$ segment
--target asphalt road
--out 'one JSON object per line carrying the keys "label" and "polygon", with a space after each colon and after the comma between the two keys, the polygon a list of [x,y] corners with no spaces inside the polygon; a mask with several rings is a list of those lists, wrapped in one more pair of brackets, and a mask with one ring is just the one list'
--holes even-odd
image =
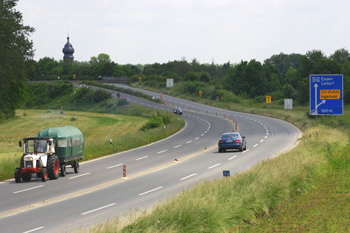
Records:
{"label": "asphalt road", "polygon": [[[44,183],[39,179],[33,178],[31,182],[17,184],[12,180],[0,183],[0,226],[1,232],[68,232],[81,227],[85,227],[116,216],[122,217],[130,211],[146,209],[203,180],[223,177],[223,170],[229,170],[231,174],[237,173],[249,168],[258,162],[287,150],[294,146],[301,134],[297,128],[286,122],[272,118],[223,110],[164,95],[162,97],[166,104],[159,104],[123,94],[128,101],[151,107],[171,111],[173,106],[178,106],[184,109],[183,117],[187,125],[178,133],[162,141],[143,147],[80,164],[80,174],[75,174],[72,169],[67,169],[67,177],[61,177],[57,180],[49,180]],[[236,125],[247,140],[247,150],[243,152],[233,151],[222,153],[217,152],[217,142],[221,134],[232,130]],[[147,92],[156,98],[160,98],[159,93]],[[126,177],[122,176],[124,164],[126,168]]]}

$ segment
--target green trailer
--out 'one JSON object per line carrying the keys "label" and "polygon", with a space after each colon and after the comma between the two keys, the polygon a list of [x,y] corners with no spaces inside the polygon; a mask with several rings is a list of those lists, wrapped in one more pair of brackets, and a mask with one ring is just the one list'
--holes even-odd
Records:
{"label": "green trailer", "polygon": [[84,140],[82,132],[78,128],[71,126],[63,126],[65,127],[53,128],[48,128],[43,130],[38,133],[37,137],[45,137],[54,139],[55,151],[58,157],[61,164],[82,159],[83,152],[84,146]]}

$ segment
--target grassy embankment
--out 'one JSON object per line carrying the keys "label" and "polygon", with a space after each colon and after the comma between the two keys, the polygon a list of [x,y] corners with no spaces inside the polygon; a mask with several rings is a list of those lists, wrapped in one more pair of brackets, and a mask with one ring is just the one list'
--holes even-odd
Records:
{"label": "grassy embankment", "polygon": [[[0,180],[12,178],[14,173],[15,168],[19,166],[19,161],[22,154],[22,149],[18,145],[18,141],[25,137],[36,136],[39,131],[45,128],[69,125],[75,126],[81,130],[85,138],[85,149],[83,159],[84,161],[148,144],[166,137],[178,131],[184,124],[182,118],[175,117],[172,113],[163,111],[155,110],[136,105],[124,106],[122,111],[132,113],[138,116],[77,111],[65,111],[62,115],[59,109],[47,111],[47,109],[35,110],[27,109],[23,115],[24,110],[20,110],[16,111],[16,118],[6,121],[0,123]],[[165,128],[161,127],[144,131],[140,130],[148,121],[153,115],[157,115],[158,111],[163,115],[167,115],[173,120]],[[106,111],[105,108],[95,106],[94,110],[101,112]],[[75,114],[77,120],[71,120]],[[110,144],[110,139],[112,139],[112,147]]]}
{"label": "grassy embankment", "polygon": [[349,140],[350,112],[347,108],[345,114],[340,116],[308,118],[308,108],[298,107],[291,111],[280,110],[282,106],[270,105],[244,107],[237,105],[223,106],[219,103],[202,100],[202,102],[230,109],[277,117],[292,122],[303,130],[304,135],[299,141],[297,147],[275,158],[260,163],[250,170],[229,178],[205,182],[178,195],[171,198],[166,202],[155,206],[152,211],[146,212],[136,219],[136,214],[130,214],[130,224],[126,226],[120,219],[110,220],[105,223],[100,224],[89,230],[91,232],[138,232],[142,233],[167,232],[328,232],[350,232],[350,224],[348,220],[350,216],[350,152]]}

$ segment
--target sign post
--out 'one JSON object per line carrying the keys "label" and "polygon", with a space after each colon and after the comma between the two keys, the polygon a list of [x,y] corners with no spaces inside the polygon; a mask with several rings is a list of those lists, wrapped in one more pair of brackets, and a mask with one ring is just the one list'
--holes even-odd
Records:
{"label": "sign post", "polygon": [[310,88],[309,92],[310,100],[310,115],[343,115],[343,74],[330,74],[328,75],[310,75]]}

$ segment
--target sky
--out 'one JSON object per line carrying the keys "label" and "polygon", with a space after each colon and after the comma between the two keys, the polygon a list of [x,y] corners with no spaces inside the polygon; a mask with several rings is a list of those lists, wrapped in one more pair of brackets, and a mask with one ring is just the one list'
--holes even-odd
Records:
{"label": "sky", "polygon": [[104,53],[109,55],[111,60],[119,64],[143,64],[165,63],[176,60],[185,60],[189,62],[195,59],[201,64],[206,63],[223,64],[229,62],[233,64],[254,59],[261,62],[273,56],[281,53],[288,54],[296,53],[303,54],[313,50],[320,50],[327,56],[332,55],[336,50],[344,48],[350,51],[350,1],[346,0],[19,0],[15,9],[22,13],[24,25],[32,26],[36,30],[30,37],[34,44],[35,53],[34,60],[38,61],[42,58],[47,57],[52,58],[58,61],[63,59],[62,50],[69,34],[70,42],[75,50],[74,59],[81,62],[90,61],[91,57]]}

